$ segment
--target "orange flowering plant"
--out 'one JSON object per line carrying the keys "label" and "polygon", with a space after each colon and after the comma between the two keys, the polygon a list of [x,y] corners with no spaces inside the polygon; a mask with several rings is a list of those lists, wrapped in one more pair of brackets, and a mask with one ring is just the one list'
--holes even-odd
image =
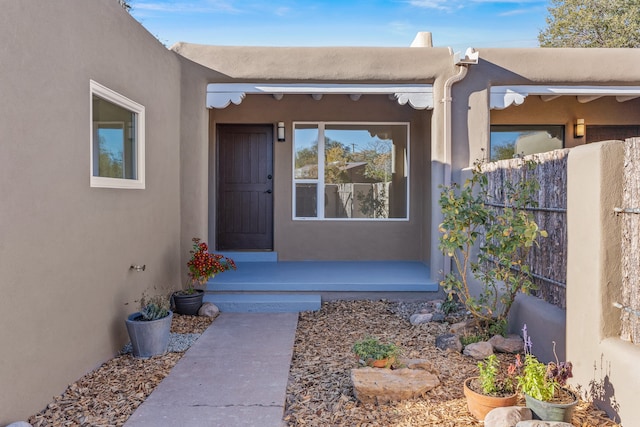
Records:
{"label": "orange flowering plant", "polygon": [[191,257],[187,264],[189,271],[189,281],[187,290],[184,292],[189,294],[194,292],[194,286],[196,282],[202,285],[217,274],[231,269],[236,270],[236,264],[232,259],[222,255],[210,253],[208,246],[205,242],[201,242],[199,238],[193,238],[193,249],[190,251]]}

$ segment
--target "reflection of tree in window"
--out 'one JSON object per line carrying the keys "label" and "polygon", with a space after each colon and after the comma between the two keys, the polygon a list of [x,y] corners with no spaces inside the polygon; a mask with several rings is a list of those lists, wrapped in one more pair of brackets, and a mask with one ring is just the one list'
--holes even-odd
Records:
{"label": "reflection of tree in window", "polygon": [[120,147],[122,147],[123,135],[122,129],[98,128],[99,160],[98,166],[99,176],[105,177],[124,178],[123,163],[123,153],[122,148],[117,148],[118,138]]}

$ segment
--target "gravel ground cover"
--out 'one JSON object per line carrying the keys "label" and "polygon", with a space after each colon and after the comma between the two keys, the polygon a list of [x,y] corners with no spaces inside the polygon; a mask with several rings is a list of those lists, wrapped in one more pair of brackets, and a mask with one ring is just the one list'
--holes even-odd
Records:
{"label": "gravel ground cover", "polygon": [[[448,323],[433,323],[411,327],[408,317],[422,308],[423,303],[394,303],[383,301],[338,301],[323,303],[321,311],[301,313],[297,332],[286,400],[284,419],[287,426],[369,426],[420,427],[433,426],[446,427],[483,426],[468,413],[462,391],[463,380],[476,372],[475,362],[457,353],[444,353],[434,347],[435,336],[448,331]],[[170,352],[164,355],[145,360],[134,359],[130,354],[118,355],[70,385],[64,393],[53,398],[46,408],[27,420],[34,426],[122,426],[135,410],[170,371],[184,353]],[[350,350],[353,342],[368,335],[377,336],[383,340],[394,342],[402,347],[407,358],[429,358],[440,372],[441,385],[421,398],[384,405],[362,405],[355,399],[350,379],[350,369],[358,365]],[[574,415],[573,424],[580,427],[617,426],[602,413],[582,401]],[[214,319],[192,316],[174,315],[171,333],[176,334],[201,334]]]}
{"label": "gravel ground cover", "polygon": [[[34,427],[65,426],[122,426],[135,410],[167,375],[184,353],[189,343],[193,342],[212,322],[212,318],[193,316],[184,316],[174,313],[171,329],[173,345],[172,351],[146,360],[133,358],[130,353],[121,354],[111,359],[69,386],[64,393],[53,398],[46,408],[28,420]],[[126,345],[122,352],[127,351]]]}
{"label": "gravel ground cover", "polygon": [[[394,303],[383,301],[324,302],[320,311],[302,313],[299,320],[290,375],[284,420],[288,426],[367,426],[422,427],[431,426],[446,427],[483,426],[468,413],[462,389],[463,380],[477,373],[476,362],[458,353],[444,352],[434,346],[436,336],[448,332],[449,323],[430,323],[413,326],[408,321],[409,316],[422,308],[422,303]],[[420,398],[389,404],[361,404],[355,399],[349,373],[357,364],[351,350],[352,343],[366,336],[375,336],[384,341],[393,342],[402,347],[407,358],[428,358],[440,372],[441,385]],[[571,422],[576,426],[617,426],[604,413],[581,401]],[[501,360],[509,360],[514,356],[500,355]]]}

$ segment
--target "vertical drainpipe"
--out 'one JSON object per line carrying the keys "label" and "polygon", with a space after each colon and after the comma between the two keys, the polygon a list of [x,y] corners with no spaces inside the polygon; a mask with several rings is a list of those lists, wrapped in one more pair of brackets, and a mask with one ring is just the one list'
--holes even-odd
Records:
{"label": "vertical drainpipe", "polygon": [[[446,80],[444,84],[444,93],[442,101],[444,105],[443,154],[443,186],[448,186],[451,184],[452,166],[452,115],[451,111],[452,103],[452,86],[466,77],[469,65],[478,63],[478,55],[473,49],[469,48],[465,54],[465,58],[461,60],[454,57],[455,64],[458,68],[458,72]],[[443,254],[443,273],[445,276],[451,271],[451,263],[446,261],[449,259]]]}

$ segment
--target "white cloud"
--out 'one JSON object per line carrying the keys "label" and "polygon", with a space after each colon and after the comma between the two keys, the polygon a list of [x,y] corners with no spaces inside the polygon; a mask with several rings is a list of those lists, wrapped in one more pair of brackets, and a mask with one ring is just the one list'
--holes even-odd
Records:
{"label": "white cloud", "polygon": [[425,8],[443,10],[447,10],[451,9],[450,5],[452,1],[444,0],[409,0],[408,3],[413,6],[421,8]]}
{"label": "white cloud", "polygon": [[398,34],[407,34],[413,32],[413,25],[408,22],[404,21],[394,21],[389,23],[389,26],[391,33]]}
{"label": "white cloud", "polygon": [[152,2],[135,2],[132,4],[134,11],[161,12],[184,13],[204,13],[227,12],[231,12],[235,13],[241,11],[234,7],[232,3],[222,0],[208,0],[205,2],[185,3],[181,2],[164,2],[160,1]]}
{"label": "white cloud", "polygon": [[288,7],[279,7],[275,9],[274,13],[278,16],[285,16],[289,15],[292,10]]}

